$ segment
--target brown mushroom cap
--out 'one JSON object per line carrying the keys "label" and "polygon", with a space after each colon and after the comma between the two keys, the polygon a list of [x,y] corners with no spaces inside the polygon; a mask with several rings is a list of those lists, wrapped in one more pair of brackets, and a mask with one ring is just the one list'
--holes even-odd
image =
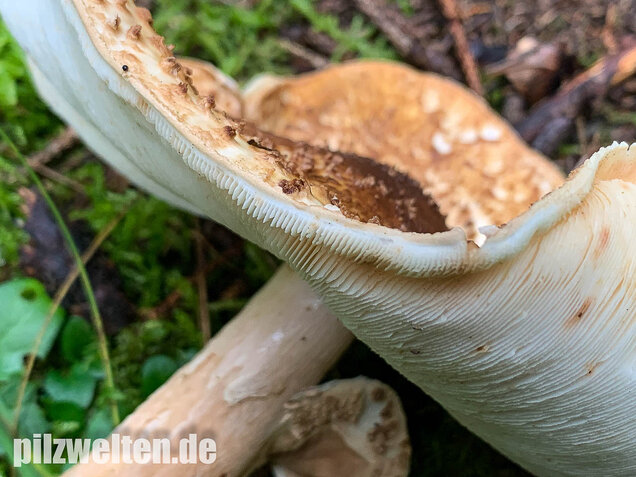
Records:
{"label": "brown mushroom cap", "polygon": [[263,76],[249,84],[244,94],[245,118],[272,133],[336,150],[372,157],[410,175],[420,183],[439,205],[449,227],[462,226],[472,239],[480,226],[504,223],[526,211],[529,205],[560,185],[565,177],[552,163],[525,144],[511,127],[502,119],[477,95],[453,81],[433,74],[417,72],[410,67],[390,62],[358,61],[291,78]]}
{"label": "brown mushroom cap", "polygon": [[[452,81],[433,74],[419,72],[400,64],[376,61],[356,61],[326,68],[320,71],[287,78],[262,75],[248,85],[241,99],[243,106],[242,113],[232,112],[270,133],[334,151],[342,151],[378,160],[413,177],[439,205],[448,227],[462,227],[470,239],[479,240],[479,227],[505,223],[520,214],[545,194],[562,184],[564,176],[550,161],[524,143],[512,128],[477,95]],[[209,80],[218,76],[218,70],[206,61],[189,62],[197,88],[203,96],[219,89],[218,83]]]}

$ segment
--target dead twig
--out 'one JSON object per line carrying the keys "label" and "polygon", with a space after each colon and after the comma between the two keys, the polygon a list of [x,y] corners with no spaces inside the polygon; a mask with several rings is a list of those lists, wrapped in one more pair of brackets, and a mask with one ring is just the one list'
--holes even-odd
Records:
{"label": "dead twig", "polygon": [[527,117],[515,126],[522,138],[536,149],[546,154],[551,154],[562,141],[564,136],[573,129],[575,120],[585,105],[606,95],[610,87],[618,84],[633,75],[636,71],[636,39],[631,39],[628,44],[618,54],[605,56],[588,69],[564,84],[554,96],[540,103],[532,109]]}
{"label": "dead twig", "polygon": [[601,32],[601,37],[605,47],[610,54],[616,54],[619,48],[615,37],[615,33],[618,15],[617,6],[611,3],[608,7],[605,19],[605,24]]}
{"label": "dead twig", "polygon": [[454,40],[457,56],[465,76],[468,85],[476,92],[480,95],[483,95],[483,87],[480,80],[478,67],[472,54],[467,40],[466,35],[455,0],[439,0],[440,6],[444,15],[449,22],[449,30]]}
{"label": "dead twig", "polygon": [[49,142],[43,149],[32,155],[27,159],[29,166],[45,177],[68,187],[81,194],[85,194],[84,188],[77,182],[46,166],[46,164],[77,144],[79,139],[73,128],[68,127]]}
{"label": "dead twig", "polygon": [[86,194],[85,188],[78,182],[62,174],[55,170],[50,168],[45,165],[41,164],[35,168],[41,175],[55,182],[57,182],[72,189],[79,194],[84,195]]}
{"label": "dead twig", "polygon": [[[328,58],[332,57],[339,44],[327,34],[317,31],[307,25],[296,24],[282,27],[279,33],[281,38],[303,46],[310,51]],[[346,53],[341,59],[351,58]]]}
{"label": "dead twig", "polygon": [[[140,314],[144,320],[156,320],[163,316],[167,315],[179,302],[182,297],[182,292],[178,289],[174,289],[158,305],[152,308],[141,310]],[[219,254],[203,267],[203,275],[205,276],[222,264],[226,265],[230,263],[230,259],[240,254],[241,247],[234,247]],[[193,284],[197,284],[197,270],[194,275],[185,278],[187,281]],[[210,248],[214,248],[207,240],[204,234],[201,234],[202,244]]]}
{"label": "dead twig", "polygon": [[304,61],[316,70],[325,66],[329,63],[329,60],[323,56],[309,49],[298,43],[282,38],[278,40],[281,46],[292,55]]}
{"label": "dead twig", "polygon": [[392,9],[382,0],[355,0],[356,7],[365,14],[385,35],[401,56],[409,57],[416,48],[416,41],[412,36],[408,34],[409,27],[407,19]]}
{"label": "dead twig", "polygon": [[65,151],[77,144],[79,138],[73,129],[68,126],[64,131],[50,141],[45,148],[29,157],[28,160],[30,166],[39,171],[41,166],[45,165]]}
{"label": "dead twig", "polygon": [[459,80],[459,72],[452,58],[432,46],[433,42],[431,38],[422,38],[422,35],[417,33],[416,28],[410,19],[405,17],[394,5],[390,5],[384,0],[355,0],[356,7],[371,20],[386,37],[400,55],[408,62],[421,69],[430,70]]}
{"label": "dead twig", "polygon": [[163,301],[156,306],[152,308],[141,310],[139,312],[143,319],[150,321],[159,319],[159,317],[163,316],[170,312],[178,303],[182,296],[182,292],[178,289],[174,289],[173,291],[169,293]]}

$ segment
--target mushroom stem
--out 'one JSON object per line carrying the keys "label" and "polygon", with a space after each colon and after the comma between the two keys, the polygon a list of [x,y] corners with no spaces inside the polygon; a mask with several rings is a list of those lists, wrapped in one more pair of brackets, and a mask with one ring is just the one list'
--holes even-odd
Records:
{"label": "mushroom stem", "polygon": [[294,395],[317,382],[334,363],[352,341],[352,336],[327,309],[303,281],[284,265],[277,273],[237,316],[218,333],[193,360],[176,373],[129,416],[114,432],[132,437],[169,438],[177,447],[179,439],[194,431],[200,440],[205,437],[215,438],[218,458],[211,467],[204,464],[98,464],[93,461],[75,466],[65,474],[69,477],[86,476],[192,476],[205,474],[230,476],[243,475],[266,460],[270,436],[279,424],[285,412],[284,404]]}

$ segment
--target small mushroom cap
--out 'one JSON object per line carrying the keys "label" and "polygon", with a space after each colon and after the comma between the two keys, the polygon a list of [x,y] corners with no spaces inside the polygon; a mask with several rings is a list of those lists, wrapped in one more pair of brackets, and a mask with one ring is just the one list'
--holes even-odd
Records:
{"label": "small mushroom cap", "polygon": [[479,226],[503,224],[527,210],[528,206],[563,183],[564,176],[552,163],[524,143],[512,128],[481,99],[470,90],[448,79],[434,74],[418,72],[409,67],[391,62],[357,61],[290,78],[281,78],[265,75],[253,80],[244,92],[245,118],[271,133],[337,150],[374,158],[408,174],[419,182],[439,205],[449,227],[463,227],[470,239],[477,237]]}
{"label": "small mushroom cap", "polygon": [[275,477],[290,477],[294,476],[331,477],[337,475],[354,475],[358,477],[399,477],[408,475],[411,451],[405,417],[398,397],[390,387],[378,381],[361,377],[353,379],[333,381],[311,388],[296,395],[285,406],[285,413],[273,435],[269,453]]}

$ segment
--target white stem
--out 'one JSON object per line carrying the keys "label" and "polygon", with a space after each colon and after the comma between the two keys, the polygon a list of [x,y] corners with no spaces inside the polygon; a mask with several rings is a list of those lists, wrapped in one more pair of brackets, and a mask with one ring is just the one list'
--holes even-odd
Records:
{"label": "white stem", "polygon": [[193,360],[177,372],[114,431],[124,435],[158,438],[169,437],[174,443],[191,432],[198,433],[198,438],[213,437],[217,445],[217,461],[212,465],[196,464],[145,465],[135,464],[79,464],[68,472],[66,476],[176,476],[183,477],[199,475],[231,476],[241,475],[263,462],[266,443],[284,413],[283,404],[293,395],[317,382],[336,361],[352,340],[352,336],[326,308],[304,282],[285,266],[279,271],[236,317],[217,334]]}

